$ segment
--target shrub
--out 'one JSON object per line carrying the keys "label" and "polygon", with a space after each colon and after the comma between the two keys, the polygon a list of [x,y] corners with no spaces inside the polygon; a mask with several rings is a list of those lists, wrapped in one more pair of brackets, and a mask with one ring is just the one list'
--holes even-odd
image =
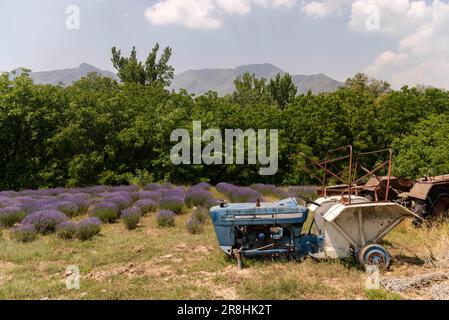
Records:
{"label": "shrub", "polygon": [[87,218],[78,222],[76,228],[77,229],[76,233],[76,237],[82,241],[90,240],[91,239],[96,235],[100,233],[102,223],[100,219],[96,217],[90,217],[92,218]]}
{"label": "shrub", "polygon": [[117,205],[119,210],[121,210],[129,206],[134,202],[133,198],[129,193],[125,192],[117,192],[114,196],[109,199],[109,200]]}
{"label": "shrub", "polygon": [[152,183],[145,185],[143,188],[143,190],[149,191],[158,190],[160,187],[160,185],[153,183]]}
{"label": "shrub", "polygon": [[26,212],[22,209],[18,207],[8,207],[4,208],[0,208],[0,226],[8,227],[12,227],[13,225],[22,221],[26,215]]}
{"label": "shrub", "polygon": [[194,187],[201,188],[206,190],[210,190],[211,187],[209,183],[205,182],[201,182],[196,185],[192,187]]}
{"label": "shrub", "polygon": [[119,213],[119,209],[117,205],[115,203],[111,202],[101,202],[96,204],[95,204],[90,213],[91,216],[99,218],[100,220],[106,223],[111,223],[115,221],[118,217]]}
{"label": "shrub", "polygon": [[65,221],[60,224],[56,227],[56,233],[59,238],[67,240],[75,237],[77,232],[77,224],[73,222],[69,221]]}
{"label": "shrub", "polygon": [[182,198],[175,196],[166,196],[162,198],[161,199],[159,205],[160,208],[164,210],[170,210],[176,213],[177,214],[181,213],[182,210],[184,206],[184,201]]}
{"label": "shrub", "polygon": [[192,212],[192,219],[197,221],[202,224],[204,224],[206,223],[209,216],[209,210],[203,207],[196,207]]}
{"label": "shrub", "polygon": [[66,201],[62,201],[58,204],[57,205],[57,209],[65,214],[70,217],[73,217],[81,215],[87,212],[87,205],[88,204],[83,201],[78,200],[77,202]]}
{"label": "shrub", "polygon": [[[16,206],[16,202],[13,200],[9,198],[4,196],[0,196],[0,208],[5,207],[12,207]],[[4,193],[3,191],[2,193]]]}
{"label": "shrub", "polygon": [[200,205],[201,206],[205,206],[208,201],[208,200],[212,198],[212,194],[208,191],[204,189],[197,187],[191,187],[187,192],[185,198],[185,203],[187,207],[191,208],[191,207]]}
{"label": "shrub", "polygon": [[200,222],[194,219],[190,219],[186,224],[187,229],[190,234],[198,234],[202,232],[203,230],[203,224]]}
{"label": "shrub", "polygon": [[268,196],[272,196],[280,198],[286,197],[289,195],[281,189],[273,185],[269,184],[268,184],[256,183],[258,184],[253,184],[249,187],[263,195]]}
{"label": "shrub", "polygon": [[158,208],[156,201],[149,199],[140,199],[142,200],[138,200],[134,205],[134,206],[139,207],[142,215],[147,214],[145,213],[156,211]]}
{"label": "shrub", "polygon": [[51,233],[55,231],[57,225],[67,220],[67,216],[61,212],[53,209],[48,209],[50,210],[45,210],[34,212],[26,216],[22,221],[24,225],[33,225],[38,233],[45,234]]}
{"label": "shrub", "polygon": [[137,207],[132,207],[122,211],[121,217],[127,229],[130,230],[136,229],[141,217],[141,209]]}
{"label": "shrub", "polygon": [[37,239],[38,232],[35,226],[34,225],[26,224],[22,224],[18,226],[11,229],[11,237],[16,240],[25,243],[33,241]]}
{"label": "shrub", "polygon": [[176,188],[168,189],[164,189],[161,191],[161,195],[164,197],[176,197],[182,199],[184,202],[185,193],[185,189],[182,187],[178,187]]}
{"label": "shrub", "polygon": [[232,184],[222,182],[216,185],[217,190],[222,193],[226,195],[233,202],[254,202],[258,199],[262,200],[262,195],[257,191],[247,187],[242,187],[236,186]]}
{"label": "shrub", "polygon": [[175,225],[175,215],[176,215],[173,211],[167,210],[163,210],[159,211],[156,217],[157,222],[158,226],[163,227],[174,227]]}

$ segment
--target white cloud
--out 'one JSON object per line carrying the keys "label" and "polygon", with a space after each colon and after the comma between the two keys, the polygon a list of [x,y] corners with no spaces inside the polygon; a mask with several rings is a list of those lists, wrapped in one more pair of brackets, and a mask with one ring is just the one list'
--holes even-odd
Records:
{"label": "white cloud", "polygon": [[[351,7],[351,19],[348,25],[350,29],[363,32],[370,32],[385,33],[395,35],[402,35],[412,31],[422,24],[432,18],[432,8],[423,1],[397,0],[355,0]],[[377,28],[367,28],[367,20],[371,17],[375,17],[377,14],[379,23]]]}
{"label": "white cloud", "polygon": [[352,1],[353,0],[322,0],[320,1],[314,0],[306,2],[302,7],[302,10],[306,15],[317,18],[322,18],[329,15],[335,15],[333,14],[339,15],[343,14],[344,11],[348,9]]}
{"label": "white cloud", "polygon": [[223,23],[223,16],[226,14],[236,14],[245,15],[249,13],[253,6],[261,6],[267,8],[277,8],[281,7],[290,8],[294,6],[297,0],[160,0],[145,11],[145,16],[153,25],[180,25],[188,28],[197,29],[212,29],[220,27]]}
{"label": "white cloud", "polygon": [[212,29],[221,26],[221,21],[214,16],[215,4],[213,0],[197,0],[193,1],[179,0],[163,0],[158,2],[146,10],[145,16],[151,23],[155,25],[178,24],[190,28],[199,28]]}
{"label": "white cloud", "polygon": [[272,7],[276,8],[277,7],[285,7],[289,8],[293,7],[296,3],[296,0],[251,0],[256,4],[266,8]]}
{"label": "white cloud", "polygon": [[382,34],[398,39],[397,47],[379,54],[370,66],[366,67],[365,71],[376,77],[390,81],[396,88],[406,84],[413,85],[422,84],[440,87],[449,88],[449,0],[435,0],[431,1],[419,0],[355,0],[351,1],[341,0],[313,0],[303,2],[302,10],[306,15],[318,18],[323,18],[330,15],[339,15],[343,12],[348,11],[348,27],[351,31]]}
{"label": "white cloud", "polygon": [[425,8],[421,8],[418,13],[422,17],[421,13],[425,13],[425,22],[403,36],[394,52],[385,52],[379,55],[371,66],[367,67],[366,71],[377,77],[387,78],[392,84],[398,87],[404,84],[415,85],[419,84],[430,85],[438,87],[449,88],[449,40],[447,34],[449,27],[449,2],[435,0]]}
{"label": "white cloud", "polygon": [[251,6],[249,0],[217,0],[217,5],[226,12],[229,13],[246,14],[250,12],[251,10]]}

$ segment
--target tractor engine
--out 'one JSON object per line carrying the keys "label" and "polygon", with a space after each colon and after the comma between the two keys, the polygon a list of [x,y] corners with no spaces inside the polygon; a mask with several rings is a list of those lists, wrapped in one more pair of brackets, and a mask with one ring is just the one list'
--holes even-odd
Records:
{"label": "tractor engine", "polygon": [[317,238],[301,235],[302,227],[308,216],[308,209],[298,204],[295,198],[290,198],[273,203],[250,203],[224,204],[211,208],[210,213],[220,247],[223,251],[229,255],[256,256],[266,255],[273,256],[285,254],[289,254],[297,256],[305,256],[310,252],[314,252],[318,249]]}

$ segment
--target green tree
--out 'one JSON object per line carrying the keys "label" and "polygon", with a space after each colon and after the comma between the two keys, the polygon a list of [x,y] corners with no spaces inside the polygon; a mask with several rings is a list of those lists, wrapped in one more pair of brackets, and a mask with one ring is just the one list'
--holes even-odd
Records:
{"label": "green tree", "polygon": [[394,164],[395,174],[404,177],[415,178],[429,175],[437,175],[449,173],[449,114],[439,115],[434,114],[424,119],[414,126],[411,133],[402,139],[397,139],[393,146],[397,153]]}
{"label": "green tree", "polygon": [[390,84],[387,82],[382,80],[378,80],[371,78],[367,75],[363,73],[357,73],[353,78],[349,78],[345,81],[346,86],[356,91],[367,92],[371,94],[375,97],[377,97],[389,92],[390,92],[391,88]]}
{"label": "green tree", "polygon": [[253,104],[259,102],[266,102],[270,100],[270,96],[267,89],[266,78],[256,78],[255,74],[251,74],[248,72],[246,72],[242,75],[237,77],[234,81],[235,90],[232,96],[232,101],[237,103],[244,104]]}
{"label": "green tree", "polygon": [[150,85],[156,83],[162,84],[164,86],[169,86],[174,76],[174,68],[168,64],[172,54],[172,51],[170,47],[166,47],[161,54],[158,61],[158,52],[160,48],[157,42],[146,59],[145,63],[143,63],[137,59],[137,53],[134,46],[129,57],[122,56],[121,50],[117,50],[115,46],[112,49],[112,62],[114,67],[117,71],[118,77],[125,83],[138,83],[142,85]]}
{"label": "green tree", "polygon": [[277,103],[280,108],[283,108],[294,99],[297,93],[297,88],[293,81],[291,76],[289,74],[285,74],[282,76],[279,74],[273,79],[271,79],[268,85],[268,90],[273,100]]}

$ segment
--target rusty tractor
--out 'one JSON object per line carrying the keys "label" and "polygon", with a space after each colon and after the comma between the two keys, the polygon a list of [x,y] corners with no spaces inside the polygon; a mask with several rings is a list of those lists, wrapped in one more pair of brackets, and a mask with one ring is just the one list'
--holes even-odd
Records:
{"label": "rusty tractor", "polygon": [[[392,150],[388,149],[358,154],[353,153],[351,146],[349,155],[334,158],[328,157],[331,153],[349,148],[350,146],[329,151],[325,159],[321,161],[314,161],[309,158],[316,167],[320,168],[324,175],[321,181],[327,181],[327,177],[333,177],[335,181],[343,181],[333,168],[335,169],[334,163],[342,160],[349,159],[349,174],[346,173],[346,179],[349,181],[342,184],[324,185],[318,188],[318,194],[322,196],[331,196],[347,194],[353,192],[358,196],[362,196],[371,201],[390,201],[398,203],[408,208],[422,218],[428,221],[433,221],[449,217],[449,174],[437,176],[429,176],[415,180],[391,176]],[[386,152],[388,156],[384,162],[378,163],[376,167],[371,169],[364,167],[361,160],[364,156],[371,155],[381,154]],[[423,220],[418,219],[414,223],[419,225]],[[362,171],[361,177],[356,176]],[[378,174],[383,171],[384,175]]]}

